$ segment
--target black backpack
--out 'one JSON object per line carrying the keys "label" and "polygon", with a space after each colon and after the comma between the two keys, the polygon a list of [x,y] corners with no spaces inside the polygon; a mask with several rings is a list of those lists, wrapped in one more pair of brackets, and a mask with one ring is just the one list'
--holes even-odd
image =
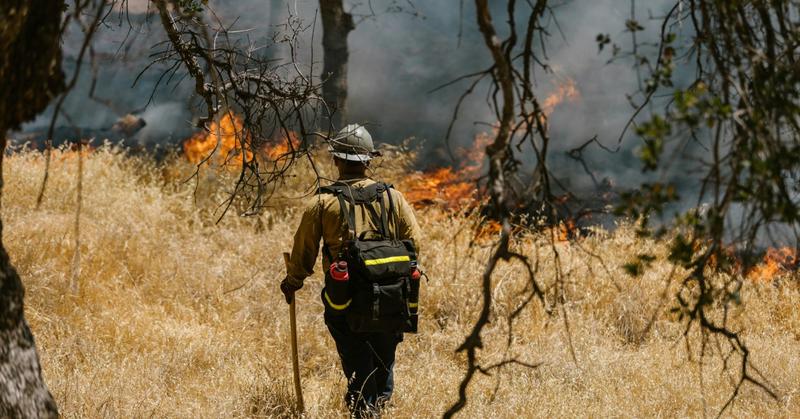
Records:
{"label": "black backpack", "polygon": [[[349,326],[355,332],[400,332],[417,333],[417,313],[419,289],[419,276],[412,275],[417,266],[416,253],[413,243],[409,240],[398,240],[395,234],[390,233],[389,224],[395,214],[390,185],[378,182],[362,188],[356,188],[343,183],[336,183],[319,189],[319,193],[330,193],[337,197],[342,215],[346,220],[348,227],[348,235],[343,242],[339,254],[329,260],[347,262],[349,280],[340,282],[332,278],[330,271],[326,271],[325,286],[323,297],[326,309],[345,315]],[[355,209],[357,205],[365,208],[367,213],[378,230],[368,237],[369,231],[356,232]],[[379,204],[380,214],[372,205],[376,200]],[[382,196],[385,192],[387,196],[388,209]]]}

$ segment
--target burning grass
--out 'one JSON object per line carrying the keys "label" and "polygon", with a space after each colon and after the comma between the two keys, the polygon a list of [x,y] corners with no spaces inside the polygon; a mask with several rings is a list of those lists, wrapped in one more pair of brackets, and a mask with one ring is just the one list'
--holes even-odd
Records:
{"label": "burning grass", "polygon": [[[54,157],[49,188],[41,210],[33,209],[45,161],[38,152],[11,154],[4,163],[3,220],[6,246],[27,287],[26,313],[38,343],[46,380],[65,417],[280,417],[288,415],[292,398],[287,309],[276,286],[283,272],[281,253],[289,249],[299,214],[297,197],[310,185],[309,168],[297,167],[280,202],[260,217],[242,218],[230,215],[215,225],[214,207],[223,197],[228,174],[208,171],[197,186],[178,182],[194,168],[179,157],[161,166],[102,146],[85,156],[84,200],[82,216],[80,290],[75,296],[69,290],[72,255],[77,159]],[[556,242],[566,280],[563,295],[578,364],[571,359],[561,313],[549,318],[538,303],[525,310],[515,325],[512,346],[506,351],[507,324],[500,319],[520,305],[525,287],[522,266],[501,263],[494,279],[495,319],[486,331],[483,355],[487,364],[501,360],[505,353],[542,366],[536,369],[512,366],[474,380],[464,417],[638,416],[645,417],[714,415],[731,391],[729,376],[721,373],[718,358],[707,358],[702,364],[687,361],[680,324],[659,301],[670,266],[663,260],[668,245],[638,238],[632,228],[623,225],[613,233],[600,231],[577,242]],[[442,217],[435,206],[418,210],[425,237],[422,260],[431,278],[423,290],[421,334],[407,337],[399,350],[396,371],[396,396],[389,417],[430,417],[440,415],[455,398],[465,359],[454,351],[470,328],[480,304],[479,283],[488,248],[469,244],[475,219],[451,213]],[[753,361],[780,392],[777,402],[749,386],[729,412],[736,416],[797,417],[800,413],[800,310],[800,290],[796,273],[780,284],[749,280],[742,289],[742,305],[732,314],[737,325],[746,326],[745,338],[752,350]],[[317,272],[299,294],[300,355],[308,417],[344,417],[341,397],[345,385],[332,342],[323,323],[318,295],[322,280]],[[540,260],[539,281],[552,285],[556,274],[549,236],[523,233],[516,249]],[[632,255],[647,251],[660,256],[642,277],[626,276],[622,267]],[[387,161],[376,166],[379,174],[400,185],[402,163]],[[656,323],[645,332],[645,326],[655,311]]]}
{"label": "burning grass", "polygon": [[199,131],[183,142],[183,153],[189,161],[196,164],[214,159],[222,166],[241,167],[242,163],[253,159],[253,152],[249,149],[250,135],[244,130],[241,118],[230,113],[226,113],[220,120],[211,122],[207,131]]}
{"label": "burning grass", "polygon": [[[440,167],[421,172],[417,171],[404,178],[402,184],[408,200],[418,209],[433,205],[450,210],[475,209],[478,205],[478,180],[483,174],[486,153],[485,149],[494,139],[496,132],[496,126],[491,133],[481,133],[476,136],[469,147],[456,149],[454,159],[460,162],[456,167]],[[579,100],[581,96],[575,81],[567,76],[560,75],[560,81],[542,103],[542,123],[546,125],[548,117],[553,113],[556,108],[564,103]]]}
{"label": "burning grass", "polygon": [[434,168],[423,172],[416,171],[403,178],[401,185],[406,197],[415,208],[420,209],[433,205],[450,210],[469,210],[477,208],[478,179],[481,175],[484,167],[485,153],[484,149],[491,141],[491,135],[483,133],[476,136],[471,146],[467,149],[460,148],[455,152],[461,162],[457,168],[447,167]]}
{"label": "burning grass", "polygon": [[271,161],[279,160],[298,148],[300,143],[297,134],[293,132],[289,132],[277,140],[257,148],[253,144],[252,136],[244,127],[244,123],[240,117],[232,113],[226,113],[219,121],[215,121],[210,124],[207,131],[201,130],[182,142],[183,155],[190,163],[212,165],[229,169],[234,171],[241,168],[244,163],[253,161],[254,158],[267,159]]}
{"label": "burning grass", "polygon": [[765,254],[762,262],[747,273],[747,277],[751,280],[769,282],[774,280],[779,277],[789,275],[797,269],[798,265],[797,250],[793,248],[785,247],[779,248],[769,248]]}

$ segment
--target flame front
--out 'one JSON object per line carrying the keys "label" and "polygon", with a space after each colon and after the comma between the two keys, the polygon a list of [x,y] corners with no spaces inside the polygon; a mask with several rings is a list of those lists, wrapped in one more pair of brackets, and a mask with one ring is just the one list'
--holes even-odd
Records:
{"label": "flame front", "polygon": [[409,202],[416,208],[422,208],[435,203],[439,204],[448,209],[463,208],[469,208],[474,206],[477,191],[476,180],[482,169],[485,156],[485,148],[492,140],[492,136],[485,133],[477,135],[470,150],[460,150],[458,153],[464,163],[457,169],[449,167],[438,168],[422,173],[413,174],[405,183],[404,193]]}
{"label": "flame front", "polygon": [[568,218],[565,222],[559,223],[557,227],[553,227],[554,232],[556,241],[566,242],[575,237],[577,231],[577,227],[574,218]]}
{"label": "flame front", "polygon": [[215,121],[210,124],[208,132],[204,131],[199,132],[183,142],[184,154],[191,163],[197,164],[211,159],[212,153],[216,154],[217,161],[222,165],[228,165],[240,168],[245,161],[249,161],[253,158],[253,154],[249,149],[249,134],[243,129],[243,122],[241,118],[231,113],[227,113],[219,120],[219,124]]}
{"label": "flame front", "polygon": [[244,163],[252,161],[257,155],[261,158],[266,158],[272,161],[276,161],[283,158],[299,147],[300,143],[298,135],[293,130],[283,134],[280,139],[260,147],[257,153],[253,153],[253,143],[251,134],[244,127],[243,120],[238,116],[227,112],[218,122],[211,122],[208,131],[199,131],[183,142],[183,148],[184,154],[189,162],[196,164],[213,161],[220,166],[224,166],[232,169],[241,168]]}
{"label": "flame front", "polygon": [[286,134],[278,141],[271,145],[267,145],[264,149],[264,154],[269,160],[276,161],[281,159],[298,149],[300,142],[298,134],[293,131],[288,131],[288,138]]}
{"label": "flame front", "polygon": [[430,172],[413,174],[408,180],[408,185],[405,189],[404,193],[409,202],[417,208],[421,208],[433,203],[442,203],[447,208],[460,207],[473,199],[476,188],[474,183],[466,181],[459,173],[446,166]]}
{"label": "flame front", "polygon": [[798,264],[798,258],[797,249],[788,247],[783,247],[779,248],[769,248],[765,255],[762,263],[752,268],[747,274],[748,278],[755,281],[764,281],[768,282],[780,276],[796,269]]}
{"label": "flame front", "polygon": [[563,82],[558,85],[555,92],[546,97],[542,103],[542,111],[545,116],[549,116],[554,112],[555,108],[566,101],[573,101],[580,98],[580,93],[574,80],[568,77],[565,77]]}
{"label": "flame front", "polygon": [[[463,163],[457,168],[447,167],[438,168],[413,175],[405,181],[405,194],[409,201],[417,208],[421,208],[434,204],[439,204],[445,208],[449,209],[474,207],[477,189],[476,180],[481,173],[486,157],[486,147],[493,141],[497,131],[496,126],[491,133],[484,133],[477,135],[471,147],[467,150],[461,150],[458,156]],[[561,81],[555,90],[541,102],[542,117],[542,123],[546,126],[548,116],[552,114],[557,107],[565,102],[571,102],[580,98],[580,93],[574,80],[568,77],[560,76]],[[568,235],[565,233],[558,233],[559,237]],[[566,231],[570,231],[573,227],[566,227]]]}

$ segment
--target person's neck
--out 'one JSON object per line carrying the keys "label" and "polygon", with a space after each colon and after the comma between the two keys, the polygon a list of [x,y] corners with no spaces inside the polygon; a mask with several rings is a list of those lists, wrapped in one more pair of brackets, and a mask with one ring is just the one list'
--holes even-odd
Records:
{"label": "person's neck", "polygon": [[368,177],[365,172],[359,171],[357,172],[340,172],[339,175],[339,180],[350,180],[363,179]]}

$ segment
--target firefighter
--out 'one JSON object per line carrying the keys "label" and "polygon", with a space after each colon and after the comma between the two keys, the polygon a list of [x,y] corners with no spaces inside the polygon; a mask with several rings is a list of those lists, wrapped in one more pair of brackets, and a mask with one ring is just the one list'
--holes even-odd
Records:
{"label": "firefighter", "polygon": [[[289,304],[293,300],[295,292],[302,288],[304,279],[312,274],[322,240],[322,265],[326,272],[326,286],[322,293],[325,323],[335,343],[343,371],[348,383],[345,401],[352,413],[358,416],[377,413],[390,399],[393,389],[393,371],[396,347],[403,337],[402,331],[355,332],[345,317],[350,300],[334,301],[331,296],[331,275],[336,275],[334,264],[348,236],[350,219],[354,221],[354,230],[368,234],[380,230],[380,217],[370,216],[388,207],[391,212],[384,222],[389,231],[385,232],[398,240],[411,241],[418,255],[420,242],[420,229],[410,206],[400,192],[388,186],[373,204],[354,205],[351,214],[344,214],[338,198],[331,194],[319,193],[310,199],[294,237],[294,241],[286,277],[281,283],[280,288]],[[362,125],[353,124],[345,126],[332,140],[330,149],[339,175],[335,184],[356,190],[361,190],[377,183],[367,175],[371,158],[377,155],[370,133]],[[413,305],[416,313],[416,301]]]}

